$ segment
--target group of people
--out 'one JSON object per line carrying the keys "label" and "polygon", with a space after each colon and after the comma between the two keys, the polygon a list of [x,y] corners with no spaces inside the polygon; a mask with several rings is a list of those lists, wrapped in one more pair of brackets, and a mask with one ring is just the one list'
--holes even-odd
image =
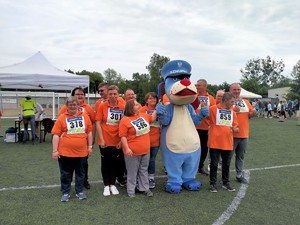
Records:
{"label": "group of people", "polygon": [[84,187],[90,190],[90,184],[88,180],[88,158],[93,152],[92,147],[95,141],[97,132],[97,143],[99,146],[101,158],[101,170],[104,186],[103,195],[106,196],[119,194],[116,184],[117,182],[121,186],[127,186],[128,197],[134,197],[136,191],[143,193],[150,197],[154,195],[149,189],[155,187],[154,175],[155,171],[155,159],[159,146],[159,134],[160,126],[157,121],[155,108],[159,100],[154,92],[148,93],[145,98],[146,105],[143,107],[136,101],[134,91],[131,89],[125,90],[124,99],[119,96],[119,90],[117,86],[105,83],[101,83],[98,90],[102,98],[95,103],[94,109],[84,101],[84,89],[79,87],[74,89],[59,113],[59,116],[52,130],[53,138],[52,158],[59,161],[62,197],[60,201],[64,202],[68,201],[70,197],[71,185],[73,174],[75,171],[75,188],[76,196],[80,199],[84,199],[87,197],[83,190]]}
{"label": "group of people", "polygon": [[[69,200],[70,196],[72,177],[75,170],[75,188],[76,196],[80,199],[88,198],[82,188],[90,188],[88,177],[88,158],[93,152],[93,145],[96,140],[100,150],[101,162],[101,170],[104,186],[103,195],[107,196],[120,194],[115,183],[127,187],[127,193],[129,197],[134,197],[137,192],[143,193],[150,197],[154,195],[150,189],[155,188],[155,160],[160,144],[160,127],[155,110],[158,103],[158,98],[155,92],[148,92],[145,97],[145,107],[136,101],[133,89],[127,89],[124,94],[124,99],[120,97],[118,86],[101,83],[98,88],[101,98],[96,102],[93,108],[85,102],[84,91],[81,87],[75,88],[60,111],[59,116],[52,130],[53,138],[52,158],[58,161],[60,170],[61,190],[62,194],[61,201],[65,202]],[[248,182],[243,175],[243,164],[249,136],[249,119],[255,115],[255,110],[247,100],[240,98],[241,86],[237,83],[232,84],[228,93],[221,90],[216,93],[216,99],[206,91],[207,83],[205,79],[199,79],[196,85],[200,104],[196,111],[200,111],[202,106],[209,106],[209,115],[197,128],[201,144],[201,154],[198,172],[205,175],[210,176],[210,192],[217,192],[217,171],[220,158],[222,159],[222,187],[227,190],[234,191],[229,182],[229,171],[231,159],[235,152],[236,181],[247,184]],[[204,164],[209,151],[210,158],[210,173],[206,172]],[[168,100],[164,95],[163,104],[169,104]]]}
{"label": "group of people", "polygon": [[[284,121],[287,117],[287,113],[290,119],[295,113],[299,106],[298,100],[292,100],[275,102],[272,105],[272,102],[270,101],[264,103],[259,100],[255,100],[257,101],[253,102],[253,106],[256,110],[258,112],[257,115],[258,117],[267,118],[272,118],[277,117],[281,120],[279,121]],[[267,112],[266,116],[265,112]]]}

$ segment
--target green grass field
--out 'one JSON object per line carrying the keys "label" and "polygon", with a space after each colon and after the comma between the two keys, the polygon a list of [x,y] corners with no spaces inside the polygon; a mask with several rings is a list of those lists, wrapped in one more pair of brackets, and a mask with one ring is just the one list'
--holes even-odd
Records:
{"label": "green grass field", "polygon": [[[89,177],[92,186],[91,190],[87,190],[88,200],[81,201],[75,197],[74,188],[69,202],[64,203],[60,202],[59,174],[58,163],[51,159],[51,142],[49,133],[45,143],[39,143],[35,145],[14,143],[4,143],[4,138],[0,138],[0,154],[1,158],[0,171],[1,178],[0,191],[0,224],[7,225],[26,224],[30,225],[39,224],[140,224],[223,224],[237,225],[268,224],[276,225],[291,224],[300,224],[300,199],[299,190],[300,182],[299,178],[300,170],[300,128],[297,119],[288,119],[282,123],[275,119],[253,118],[251,122],[251,135],[248,149],[245,159],[245,169],[250,179],[250,185],[241,185],[234,180],[235,174],[232,166],[231,181],[237,191],[232,193],[221,189],[220,185],[218,194],[208,192],[209,178],[201,175],[196,176],[203,184],[203,188],[196,192],[189,192],[184,190],[179,194],[169,194],[163,191],[166,182],[160,154],[157,160],[157,186],[154,190],[154,198],[148,198],[143,195],[138,195],[132,199],[127,197],[126,189],[119,187],[120,195],[104,197],[101,179],[99,151],[96,145],[94,149],[94,155],[89,158]],[[12,120],[6,120],[2,119],[0,133],[4,134],[7,127],[13,126]],[[232,210],[231,204],[235,204],[236,210]]]}

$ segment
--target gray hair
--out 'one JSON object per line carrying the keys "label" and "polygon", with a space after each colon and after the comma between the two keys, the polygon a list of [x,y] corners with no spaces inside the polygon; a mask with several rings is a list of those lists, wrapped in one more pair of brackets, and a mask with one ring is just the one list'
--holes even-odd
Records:
{"label": "gray hair", "polygon": [[74,96],[70,96],[66,99],[66,103],[64,104],[68,105],[70,103],[74,103],[74,102],[78,104],[79,106],[79,102],[78,99]]}
{"label": "gray hair", "polygon": [[222,102],[225,102],[232,99],[232,98],[236,98],[235,97],[231,92],[225,92],[222,98]]}

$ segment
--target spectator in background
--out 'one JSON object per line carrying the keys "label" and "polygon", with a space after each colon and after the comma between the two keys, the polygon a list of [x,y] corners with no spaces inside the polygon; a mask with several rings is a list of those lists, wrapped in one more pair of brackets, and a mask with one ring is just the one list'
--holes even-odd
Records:
{"label": "spectator in background", "polygon": [[28,125],[30,121],[31,132],[32,142],[32,144],[34,144],[35,138],[35,112],[37,109],[37,105],[35,101],[31,99],[31,96],[29,95],[28,94],[25,98],[21,99],[20,103],[21,109],[21,113],[24,125],[23,142],[23,144],[26,144],[28,137],[27,138],[28,132]]}
{"label": "spectator in background", "polygon": [[270,101],[269,101],[267,105],[267,112],[268,110],[266,118],[272,118],[273,117],[272,114],[272,105]]}
{"label": "spectator in background", "polygon": [[59,116],[52,130],[53,137],[52,144],[53,151],[52,152],[52,157],[54,160],[58,160],[61,176],[61,190],[62,194],[61,201],[64,202],[68,201],[70,197],[71,184],[74,170],[75,172],[75,191],[78,198],[82,200],[88,198],[83,192],[83,188],[85,176],[85,167],[87,156],[92,154],[92,146],[93,142],[92,129],[92,124],[88,115],[80,110],[79,109],[79,101],[76,97],[72,96],[67,98],[66,105],[67,110]]}
{"label": "spectator in background", "polygon": [[[44,112],[44,108],[40,105],[42,104],[37,103],[37,110],[35,114],[35,121],[44,119],[42,117],[44,116],[42,116]],[[35,138],[41,138],[40,135],[39,122],[35,122],[35,129],[36,131]]]}

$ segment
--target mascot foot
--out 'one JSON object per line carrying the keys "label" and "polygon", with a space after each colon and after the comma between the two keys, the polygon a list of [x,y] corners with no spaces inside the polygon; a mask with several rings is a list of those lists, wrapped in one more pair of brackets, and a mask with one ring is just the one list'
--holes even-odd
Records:
{"label": "mascot foot", "polygon": [[201,186],[202,186],[201,182],[195,180],[191,180],[183,183],[183,187],[187,190],[192,191],[196,191],[200,190]]}
{"label": "mascot foot", "polygon": [[180,184],[176,183],[167,183],[166,188],[165,186],[165,191],[171,193],[180,193],[182,189]]}

